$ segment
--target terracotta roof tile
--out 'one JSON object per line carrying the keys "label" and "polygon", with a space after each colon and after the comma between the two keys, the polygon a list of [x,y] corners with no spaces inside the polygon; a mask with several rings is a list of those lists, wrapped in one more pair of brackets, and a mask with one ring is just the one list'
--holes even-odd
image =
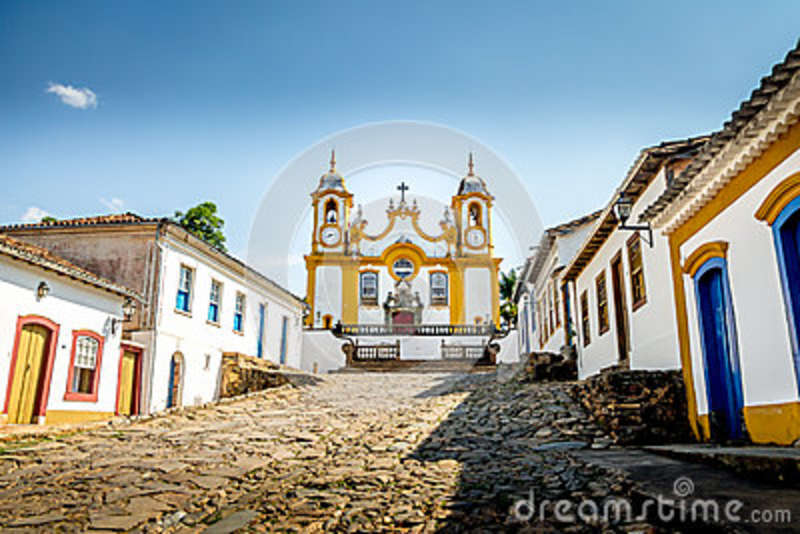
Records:
{"label": "terracotta roof tile", "polygon": [[89,217],[81,217],[69,219],[61,219],[49,222],[22,223],[0,226],[0,231],[7,230],[38,229],[42,228],[88,226],[121,224],[144,223],[149,223],[158,222],[160,218],[146,218],[130,212],[118,214],[101,215]]}
{"label": "terracotta roof tile", "polygon": [[112,282],[70,262],[47,249],[13,238],[4,234],[0,234],[0,253],[58,273],[82,282],[120,295],[127,296],[141,300],[141,296],[132,290]]}

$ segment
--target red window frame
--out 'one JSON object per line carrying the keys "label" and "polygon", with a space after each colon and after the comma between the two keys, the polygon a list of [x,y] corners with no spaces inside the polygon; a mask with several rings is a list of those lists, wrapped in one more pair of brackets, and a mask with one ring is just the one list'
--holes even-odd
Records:
{"label": "red window frame", "polygon": [[[72,344],[65,395],[63,400],[70,401],[97,402],[100,375],[104,343],[104,338],[95,332],[88,330],[77,330],[72,332]],[[98,341],[98,349],[93,382],[92,387],[92,393],[88,394],[82,393],[78,393],[71,391],[71,385],[73,381],[75,368],[74,364],[76,352],[77,339],[82,336],[88,336]]]}

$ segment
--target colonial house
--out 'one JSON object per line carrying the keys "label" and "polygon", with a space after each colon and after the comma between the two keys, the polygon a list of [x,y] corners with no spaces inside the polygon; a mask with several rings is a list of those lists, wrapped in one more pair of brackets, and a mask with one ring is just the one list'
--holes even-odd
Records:
{"label": "colonial house", "polygon": [[141,376],[136,397],[140,401],[133,412],[151,412],[174,406],[207,402],[217,398],[223,353],[235,352],[269,359],[276,363],[299,366],[302,338],[303,301],[234,257],[211,246],[167,219],[145,218],[128,213],[115,215],[9,226],[1,230],[51,251],[82,267],[132,289],[144,296],[142,304],[124,325],[126,339],[141,346],[135,364]]}
{"label": "colonial house", "polygon": [[130,414],[137,377],[133,359],[139,347],[122,340],[123,310],[131,311],[140,297],[133,291],[83,269],[44,249],[0,234],[0,400],[2,404],[0,423],[64,423],[105,419],[119,413]]}
{"label": "colonial house", "polygon": [[789,444],[800,438],[800,355],[798,351],[800,331],[800,44],[779,63],[684,170],[655,198],[648,199],[641,220],[651,222],[663,239],[669,278],[663,282],[676,306],[678,347],[689,401],[691,423],[698,436],[707,439],[751,438],[754,442]]}
{"label": "colonial house", "polygon": [[670,287],[667,238],[626,222],[632,221],[672,183],[675,175],[689,163],[695,155],[708,141],[708,136],[689,139],[664,143],[643,150],[608,203],[565,271],[562,278],[569,287],[570,305],[575,315],[579,378],[584,378],[612,365],[644,370],[677,369],[679,364],[673,302]]}
{"label": "colonial house", "polygon": [[538,245],[534,249],[534,254],[527,258],[521,271],[515,291],[514,299],[517,304],[518,316],[517,324],[520,354],[528,354],[533,351],[558,352],[571,345],[574,337],[574,328],[570,304],[569,287],[561,283],[564,269],[574,256],[600,215],[598,211],[591,214],[545,230]]}

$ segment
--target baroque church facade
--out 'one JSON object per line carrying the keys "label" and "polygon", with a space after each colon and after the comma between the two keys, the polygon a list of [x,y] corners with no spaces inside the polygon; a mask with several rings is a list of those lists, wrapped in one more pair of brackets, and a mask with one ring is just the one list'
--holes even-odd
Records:
{"label": "baroque church facade", "polygon": [[[311,252],[305,256],[307,272],[307,299],[311,309],[307,325],[316,328],[330,328],[340,322],[345,325],[400,325],[441,324],[454,325],[499,324],[498,270],[501,259],[493,257],[492,228],[492,210],[494,198],[488,191],[485,181],[475,173],[471,153],[467,170],[449,204],[406,199],[408,187],[402,182],[399,187],[399,199],[390,198],[385,208],[385,220],[371,225],[361,205],[354,210],[354,198],[345,185],[345,179],[336,171],[335,156],[332,152],[329,171],[321,175],[317,189],[311,193],[313,221]],[[442,214],[437,229],[431,222],[439,217],[432,209]]]}

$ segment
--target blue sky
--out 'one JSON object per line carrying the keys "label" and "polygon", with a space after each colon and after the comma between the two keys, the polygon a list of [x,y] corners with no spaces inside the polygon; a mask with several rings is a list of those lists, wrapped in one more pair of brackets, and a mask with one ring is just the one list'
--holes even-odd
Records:
{"label": "blue sky", "polygon": [[[368,122],[396,119],[428,121],[455,127],[491,146],[515,168],[531,192],[545,226],[556,224],[603,206],[641,148],[664,140],[695,135],[716,129],[797,41],[800,18],[799,2],[501,2],[133,2],[4,2],[0,3],[0,178],[4,186],[0,204],[0,222],[18,221],[33,208],[62,217],[128,210],[147,215],[164,215],[209,199],[217,203],[225,220],[230,249],[243,256],[252,217],[269,182],[290,159],[326,135]],[[51,84],[91,89],[96,105],[73,94],[87,109],[66,105]]]}

